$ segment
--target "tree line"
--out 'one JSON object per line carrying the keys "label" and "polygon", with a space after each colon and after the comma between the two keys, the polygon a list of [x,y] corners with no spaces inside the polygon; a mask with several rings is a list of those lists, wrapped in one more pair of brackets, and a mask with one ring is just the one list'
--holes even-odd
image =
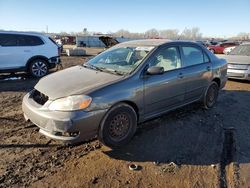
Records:
{"label": "tree line", "polygon": [[[144,32],[138,33],[140,32],[131,32],[127,30],[123,29],[121,29],[115,32],[110,32],[106,33],[114,37],[135,38],[135,39],[144,38],[163,38],[175,40],[204,40],[211,39],[211,38],[204,36],[198,27],[194,27],[192,28],[185,28],[185,29],[181,31],[177,29],[172,29],[158,30],[154,28],[148,30]],[[242,32],[233,37],[229,37],[226,39],[233,40],[250,40],[250,33],[244,32]],[[63,32],[59,33],[62,35],[69,35],[69,34],[74,36],[79,35],[84,35],[103,34],[99,32],[90,32],[86,29],[82,32],[73,32],[69,33]],[[213,37],[216,39],[225,39],[223,38],[219,38]]]}

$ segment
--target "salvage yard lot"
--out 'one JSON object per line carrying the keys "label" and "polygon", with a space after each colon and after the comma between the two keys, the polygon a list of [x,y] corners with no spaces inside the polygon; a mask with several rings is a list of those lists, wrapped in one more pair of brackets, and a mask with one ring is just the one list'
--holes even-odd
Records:
{"label": "salvage yard lot", "polygon": [[[96,139],[76,146],[65,146],[59,142],[51,140],[38,133],[38,128],[31,123],[25,122],[21,108],[22,99],[25,94],[32,89],[38,80],[27,78],[23,80],[0,80],[0,187],[18,187],[22,186],[39,187],[111,187],[223,187],[226,181],[228,185],[245,187],[250,186],[250,82],[229,80],[226,86],[220,93],[218,102],[212,110],[203,110],[199,104],[193,104],[172,112],[153,120],[140,124],[136,135],[129,144],[117,150],[112,150],[104,146]],[[64,68],[83,63],[87,59],[83,57],[62,57],[62,63]],[[130,171],[128,167],[132,162],[140,166],[139,171]]]}

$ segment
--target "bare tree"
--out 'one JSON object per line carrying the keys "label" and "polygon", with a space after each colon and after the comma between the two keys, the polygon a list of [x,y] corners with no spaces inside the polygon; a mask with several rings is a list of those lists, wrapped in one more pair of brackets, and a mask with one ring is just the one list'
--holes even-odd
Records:
{"label": "bare tree", "polygon": [[154,29],[147,30],[145,33],[145,38],[158,38],[159,37],[159,33],[158,30],[157,30],[153,28]]}
{"label": "bare tree", "polygon": [[202,33],[200,33],[200,29],[197,27],[195,27],[191,29],[185,28],[182,32],[180,37],[182,38],[180,39],[194,40],[201,39],[202,37]]}
{"label": "bare tree", "polygon": [[175,39],[175,40],[179,38],[179,30],[177,29],[169,29],[167,30],[163,30],[159,31],[159,33],[160,37],[170,39]]}
{"label": "bare tree", "polygon": [[112,34],[116,37],[124,37],[129,38],[130,36],[130,32],[127,30],[121,29],[116,32]]}
{"label": "bare tree", "polygon": [[58,34],[63,35],[68,35],[70,34],[64,31],[62,31]]}
{"label": "bare tree", "polygon": [[238,34],[236,38],[240,40],[249,40],[250,38],[250,33],[242,32]]}

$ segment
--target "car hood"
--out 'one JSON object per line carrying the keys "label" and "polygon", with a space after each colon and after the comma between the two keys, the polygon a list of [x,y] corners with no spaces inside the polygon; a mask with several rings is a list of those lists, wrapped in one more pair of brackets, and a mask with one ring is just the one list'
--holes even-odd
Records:
{"label": "car hood", "polygon": [[246,56],[232,55],[218,55],[219,59],[220,58],[226,59],[228,63],[237,64],[250,64],[250,56]]}
{"label": "car hood", "polygon": [[35,89],[46,95],[52,100],[72,95],[81,94],[87,93],[93,90],[113,82],[122,78],[122,76],[112,74],[103,72],[96,71],[91,69],[84,68],[83,66],[75,66],[70,68],[54,73],[43,78],[35,85]]}

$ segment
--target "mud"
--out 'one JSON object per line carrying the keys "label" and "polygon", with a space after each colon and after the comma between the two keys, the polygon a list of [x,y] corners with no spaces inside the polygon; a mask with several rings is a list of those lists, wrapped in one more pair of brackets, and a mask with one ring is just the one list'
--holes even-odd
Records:
{"label": "mud", "polygon": [[[104,146],[96,139],[73,146],[66,146],[56,141],[47,138],[38,133],[38,128],[31,123],[25,122],[21,108],[22,99],[25,94],[32,89],[38,80],[31,78],[24,73],[12,76],[0,75],[0,183],[0,187],[104,187],[246,187],[250,185],[250,83],[241,81],[229,80],[226,86],[220,93],[216,106],[210,110],[205,110],[198,104],[193,104],[169,113],[156,119],[140,124],[136,134],[132,141],[121,149],[112,150]],[[83,63],[87,57],[62,57],[62,63],[64,68]],[[133,171],[129,170],[129,164],[137,164],[141,169]],[[3,80],[7,77],[17,77],[22,79],[11,79]]]}

